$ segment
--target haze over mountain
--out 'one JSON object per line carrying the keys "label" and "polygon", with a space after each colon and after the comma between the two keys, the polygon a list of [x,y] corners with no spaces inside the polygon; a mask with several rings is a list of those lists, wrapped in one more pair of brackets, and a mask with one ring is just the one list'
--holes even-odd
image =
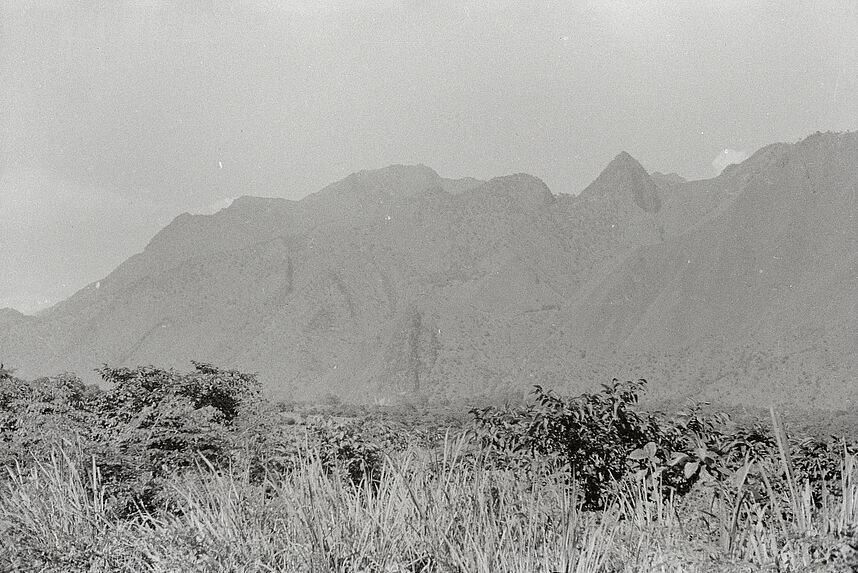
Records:
{"label": "haze over mountain", "polygon": [[579,196],[553,194],[540,179],[522,173],[485,180],[444,178],[422,164],[358,172],[299,201],[242,196],[214,215],[181,215],[111,274],[36,317],[0,310],[0,359],[28,378],[72,369],[91,382],[100,363],[187,367],[191,359],[257,372],[272,395],[309,398],[332,392],[362,402],[420,395],[437,399],[528,390],[535,382],[566,391],[586,390],[614,377],[647,377],[654,397],[695,397],[725,402],[843,407],[854,404],[858,343],[858,133],[825,133],[791,144],[769,145],[711,180],[687,181],[675,175],[650,174],[630,155],[621,152]]}

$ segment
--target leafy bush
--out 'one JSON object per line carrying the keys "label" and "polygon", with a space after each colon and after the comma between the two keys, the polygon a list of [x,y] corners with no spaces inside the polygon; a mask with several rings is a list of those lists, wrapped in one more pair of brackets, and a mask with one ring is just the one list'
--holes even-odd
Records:
{"label": "leafy bush", "polygon": [[581,486],[585,509],[596,509],[604,507],[613,485],[625,475],[628,469],[627,461],[631,452],[657,440],[657,427],[651,417],[640,414],[633,409],[647,381],[621,382],[615,379],[610,385],[603,385],[603,391],[595,394],[586,393],[576,397],[563,399],[539,386],[534,387],[535,404],[513,409],[484,408],[472,410],[477,435],[496,461],[504,465],[529,466],[533,460],[546,463],[553,468],[567,468]]}
{"label": "leafy bush", "polygon": [[726,474],[721,447],[728,418],[725,414],[704,415],[699,404],[670,418],[635,410],[646,384],[645,380],[621,382],[615,379],[599,392],[562,399],[536,385],[534,393],[536,404],[512,409],[487,408],[472,410],[475,431],[493,461],[502,465],[516,465],[525,469],[538,465],[568,471],[577,483],[583,496],[583,508],[591,510],[604,508],[616,484],[630,472],[640,478],[656,480],[664,495],[685,494],[699,481],[712,481]]}

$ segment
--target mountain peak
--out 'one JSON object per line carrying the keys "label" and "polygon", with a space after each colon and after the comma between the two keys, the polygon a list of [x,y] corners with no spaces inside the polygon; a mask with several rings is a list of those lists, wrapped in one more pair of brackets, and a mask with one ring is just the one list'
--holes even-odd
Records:
{"label": "mountain peak", "polygon": [[395,197],[411,197],[429,188],[441,185],[443,179],[431,168],[422,164],[409,165],[395,164],[379,169],[358,171],[312,195],[322,196],[346,194],[351,195],[362,195],[378,193],[385,193]]}
{"label": "mountain peak", "polygon": [[623,151],[614,158],[599,175],[595,181],[582,191],[581,196],[586,198],[601,199],[612,197],[621,200],[631,199],[643,210],[649,212],[657,212],[661,206],[661,202],[656,184],[641,164],[628,153]]}
{"label": "mountain peak", "polygon": [[621,151],[612,161],[612,163],[625,164],[642,168],[637,160],[626,151]]}
{"label": "mountain peak", "polygon": [[504,195],[515,200],[524,206],[537,208],[549,205],[555,201],[555,197],[545,183],[537,177],[524,173],[516,173],[509,175],[493,178],[479,187],[474,191],[496,195]]}

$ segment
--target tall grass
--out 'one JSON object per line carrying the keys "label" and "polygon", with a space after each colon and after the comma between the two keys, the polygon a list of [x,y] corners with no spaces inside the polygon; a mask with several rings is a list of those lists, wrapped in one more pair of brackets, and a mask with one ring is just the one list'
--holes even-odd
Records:
{"label": "tall grass", "polygon": [[158,514],[142,512],[134,519],[115,518],[104,501],[104,490],[96,464],[73,448],[57,449],[49,459],[26,470],[11,467],[0,492],[0,571],[364,572],[498,572],[697,571],[769,570],[786,571],[833,570],[838,566],[849,567],[858,519],[858,493],[854,457],[844,451],[842,481],[835,489],[843,494],[814,500],[808,485],[795,483],[780,494],[771,486],[764,497],[750,494],[747,481],[751,463],[731,479],[696,490],[683,499],[663,498],[659,482],[649,477],[630,478],[617,486],[618,494],[608,509],[597,514],[580,511],[577,492],[559,475],[487,469],[467,454],[467,437],[459,438],[432,452],[415,447],[385,461],[380,472],[358,485],[326,470],[315,451],[307,450],[294,471],[257,481],[242,467],[218,471],[201,459],[199,468],[170,479],[171,506]]}

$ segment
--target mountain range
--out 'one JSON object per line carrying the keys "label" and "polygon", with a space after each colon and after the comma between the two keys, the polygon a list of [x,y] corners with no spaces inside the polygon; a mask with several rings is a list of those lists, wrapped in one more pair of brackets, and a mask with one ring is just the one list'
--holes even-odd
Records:
{"label": "mountain range", "polygon": [[0,359],[25,378],[71,370],[93,382],[100,364],[187,367],[192,359],[257,373],[272,396],[312,400],[330,394],[362,402],[495,396],[527,392],[535,383],[564,392],[587,391],[612,378],[648,378],[652,398],[709,400],[718,403],[849,408],[858,395],[858,133],[817,133],[797,143],[770,145],[712,179],[688,181],[675,174],[648,173],[632,156],[621,152],[580,195],[554,195],[540,179],[523,173],[488,180],[443,178],[429,167],[400,165],[356,173],[298,201],[243,196],[214,215],[180,215],[112,273],[35,317],[0,309]]}

